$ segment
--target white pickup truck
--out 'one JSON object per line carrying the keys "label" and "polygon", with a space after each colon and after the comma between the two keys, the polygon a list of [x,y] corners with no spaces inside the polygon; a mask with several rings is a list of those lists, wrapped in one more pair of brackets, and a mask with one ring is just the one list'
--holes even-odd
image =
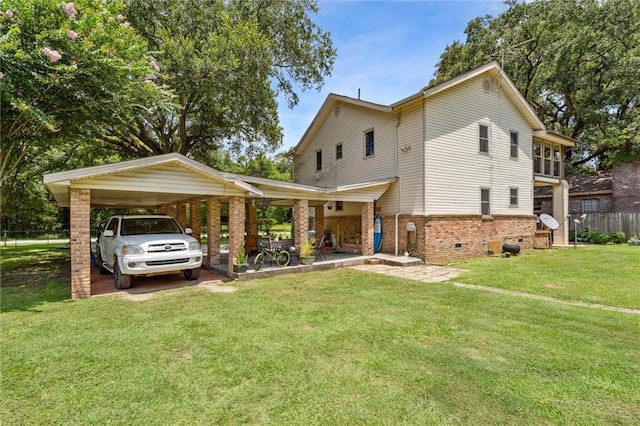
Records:
{"label": "white pickup truck", "polygon": [[173,273],[182,271],[186,279],[195,280],[199,277],[203,256],[199,242],[193,237],[187,234],[191,233],[191,229],[187,228],[183,231],[174,218],[170,216],[154,215],[118,215],[110,218],[98,239],[97,246],[98,250],[97,257],[98,265],[102,274],[113,273],[115,288],[120,289],[128,289],[131,285],[133,276],[155,275]]}

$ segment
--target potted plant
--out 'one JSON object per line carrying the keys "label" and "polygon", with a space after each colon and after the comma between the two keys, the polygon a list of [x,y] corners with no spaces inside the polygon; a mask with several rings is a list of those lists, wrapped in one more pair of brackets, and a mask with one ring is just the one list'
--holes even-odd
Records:
{"label": "potted plant", "polygon": [[304,265],[311,265],[315,260],[315,239],[311,238],[305,238],[300,245],[299,250],[299,255],[300,263]]}
{"label": "potted plant", "polygon": [[245,243],[243,242],[240,246],[239,251],[236,256],[234,261],[233,268],[234,272],[239,273],[243,272],[247,272],[248,268],[248,256],[245,252]]}

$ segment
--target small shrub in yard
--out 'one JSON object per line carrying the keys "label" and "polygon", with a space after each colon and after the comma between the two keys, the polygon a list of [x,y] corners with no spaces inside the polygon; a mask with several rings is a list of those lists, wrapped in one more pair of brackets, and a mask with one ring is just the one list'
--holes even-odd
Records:
{"label": "small shrub in yard", "polygon": [[617,231],[619,232],[612,233],[610,237],[611,237],[611,242],[615,243],[616,244],[621,244],[625,242],[626,240],[626,236],[624,232],[622,231]]}

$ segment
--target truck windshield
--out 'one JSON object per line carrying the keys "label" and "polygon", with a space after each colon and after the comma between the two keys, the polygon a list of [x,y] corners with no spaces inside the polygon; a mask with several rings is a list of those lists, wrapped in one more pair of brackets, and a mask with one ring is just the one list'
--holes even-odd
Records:
{"label": "truck windshield", "polygon": [[181,234],[182,230],[174,219],[170,218],[131,218],[129,219],[124,219],[122,224],[121,235],[125,236],[130,235],[159,234]]}

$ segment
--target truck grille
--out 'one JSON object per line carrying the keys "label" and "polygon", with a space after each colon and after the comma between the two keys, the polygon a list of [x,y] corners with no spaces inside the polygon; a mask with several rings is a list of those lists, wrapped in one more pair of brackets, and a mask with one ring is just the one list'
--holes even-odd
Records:
{"label": "truck grille", "polygon": [[148,266],[153,266],[170,265],[175,264],[188,263],[190,259],[186,258],[182,258],[184,259],[173,259],[165,260],[151,261],[147,261],[146,264]]}
{"label": "truck grille", "polygon": [[186,247],[184,243],[162,243],[160,244],[153,244],[149,245],[148,250],[149,253],[164,252],[185,251]]}

